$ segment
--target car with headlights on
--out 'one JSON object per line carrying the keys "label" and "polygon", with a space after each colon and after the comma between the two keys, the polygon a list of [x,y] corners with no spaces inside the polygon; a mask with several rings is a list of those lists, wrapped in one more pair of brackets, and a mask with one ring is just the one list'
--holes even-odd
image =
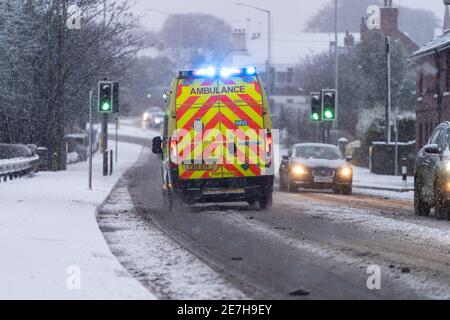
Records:
{"label": "car with headlights on", "polygon": [[427,144],[420,149],[417,156],[415,166],[415,177],[414,200],[415,213],[420,216],[429,216],[431,208],[434,208],[436,217],[440,219],[450,219],[450,151],[449,147],[450,143],[450,122],[445,122],[436,127]]}
{"label": "car with headlights on", "polygon": [[153,113],[151,117],[150,122],[149,124],[151,128],[158,128],[162,125],[164,121],[165,113],[163,112],[159,111],[154,113]]}
{"label": "car with headlights on", "polygon": [[157,113],[162,111],[161,108],[156,107],[152,107],[148,109],[143,113],[142,119],[143,121],[150,122],[152,118],[153,114]]}
{"label": "car with headlights on", "polygon": [[306,143],[293,145],[289,150],[287,155],[283,156],[279,169],[280,181],[280,187],[282,191],[295,191],[300,188],[311,189],[330,189],[337,193],[347,194],[348,195],[352,193],[353,171],[349,158],[345,159],[342,153],[337,146],[328,144]]}

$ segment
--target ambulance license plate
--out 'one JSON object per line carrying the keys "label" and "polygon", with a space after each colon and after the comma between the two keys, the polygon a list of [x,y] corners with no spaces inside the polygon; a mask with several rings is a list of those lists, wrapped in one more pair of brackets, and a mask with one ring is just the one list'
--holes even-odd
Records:
{"label": "ambulance license plate", "polygon": [[226,194],[241,194],[245,193],[245,190],[243,189],[207,189],[203,191],[204,196],[205,195],[209,195]]}
{"label": "ambulance license plate", "polygon": [[184,170],[187,171],[216,171],[218,167],[216,166],[218,165],[210,164],[185,164],[184,166]]}

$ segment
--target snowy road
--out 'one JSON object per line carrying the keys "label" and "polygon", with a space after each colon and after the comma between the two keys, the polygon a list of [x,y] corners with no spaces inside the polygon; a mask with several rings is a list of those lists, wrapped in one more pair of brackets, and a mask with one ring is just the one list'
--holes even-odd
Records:
{"label": "snowy road", "polygon": [[[209,298],[237,298],[245,296],[250,298],[325,299],[362,299],[450,298],[450,226],[448,222],[413,216],[412,201],[363,195],[346,196],[323,193],[275,193],[274,208],[267,212],[253,210],[245,204],[217,205],[202,205],[169,213],[162,208],[162,198],[160,190],[160,161],[145,148],[140,160],[125,176],[122,189],[133,202],[132,208],[113,215],[104,215],[100,220],[106,239],[124,266],[160,298],[206,298],[203,294],[194,293],[203,290]],[[374,265],[381,269],[381,290],[367,289],[367,268]],[[155,231],[171,241],[161,249],[168,254],[160,254],[156,265],[150,246],[160,246],[160,241],[155,241]],[[180,265],[187,265],[186,260],[199,267],[185,268],[183,281],[178,278]],[[139,226],[139,236],[132,232]]]}

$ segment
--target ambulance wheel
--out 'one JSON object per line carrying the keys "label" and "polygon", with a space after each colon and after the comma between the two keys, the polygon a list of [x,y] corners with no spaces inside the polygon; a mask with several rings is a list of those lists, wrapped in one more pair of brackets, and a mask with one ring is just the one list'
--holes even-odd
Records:
{"label": "ambulance wheel", "polygon": [[164,204],[165,208],[170,212],[172,212],[175,210],[180,208],[181,204],[181,202],[179,198],[176,194],[169,190],[164,190],[163,192]]}
{"label": "ambulance wheel", "polygon": [[272,191],[270,191],[260,198],[258,202],[261,210],[266,210],[272,208],[273,204],[273,195]]}
{"label": "ambulance wheel", "polygon": [[168,210],[168,211],[172,211],[172,202],[170,198],[169,193],[165,188],[163,191],[163,202],[164,208]]}

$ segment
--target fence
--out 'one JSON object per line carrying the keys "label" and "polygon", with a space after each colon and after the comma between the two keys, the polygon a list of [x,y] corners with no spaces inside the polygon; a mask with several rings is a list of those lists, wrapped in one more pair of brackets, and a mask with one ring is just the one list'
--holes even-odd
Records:
{"label": "fence", "polygon": [[33,153],[30,149],[23,145],[0,144],[0,182],[5,182],[15,179],[32,172],[39,162],[39,156]]}

